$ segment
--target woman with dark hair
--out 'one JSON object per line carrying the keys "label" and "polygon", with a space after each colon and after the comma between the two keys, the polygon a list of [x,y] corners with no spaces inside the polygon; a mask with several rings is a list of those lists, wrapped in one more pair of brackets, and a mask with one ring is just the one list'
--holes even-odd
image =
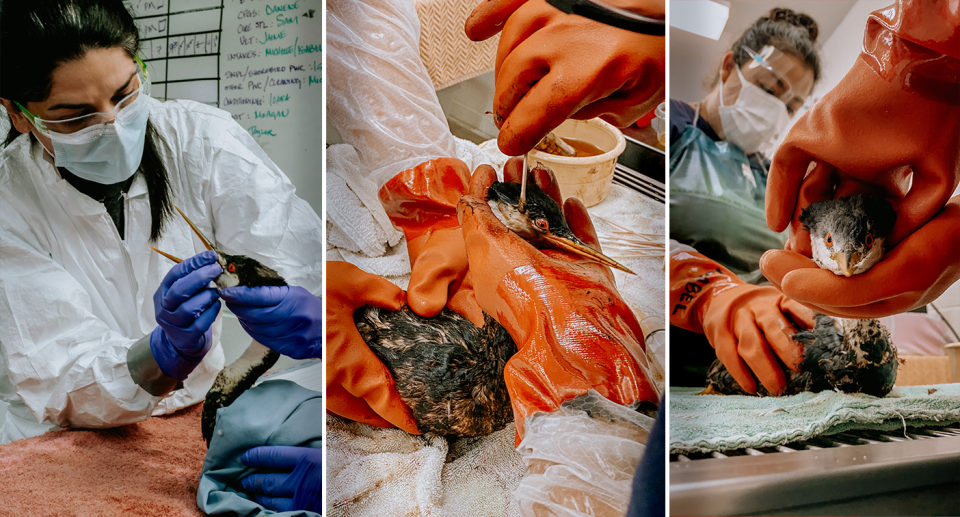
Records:
{"label": "woman with dark hair", "polygon": [[[714,359],[710,346],[744,389],[755,393],[758,381],[773,394],[785,389],[785,376],[780,362],[791,368],[798,368],[801,350],[789,337],[795,325],[812,325],[812,314],[799,304],[784,297],[775,287],[754,285],[764,280],[758,268],[763,251],[782,248],[785,239],[767,228],[764,213],[766,170],[760,149],[774,141],[806,99],[820,75],[820,59],[814,44],[818,34],[817,24],[809,16],[777,7],[748,27],[724,55],[717,79],[708,95],[694,106],[672,99],[670,105],[670,230],[671,234],[670,295],[671,343],[685,343],[687,365],[675,360],[671,382],[675,385],[696,385],[704,382],[706,368]],[[704,371],[690,374],[695,361]]]}
{"label": "woman with dark hair", "polygon": [[[220,294],[208,284],[222,272],[215,253],[204,248],[172,207],[177,206],[225,253],[247,255],[277,270],[293,286],[279,291],[259,309],[281,312],[295,305],[316,302],[321,286],[320,220],[308,204],[297,197],[293,185],[227,112],[190,101],[159,102],[150,97],[147,68],[137,56],[139,37],[136,25],[120,0],[6,0],[0,3],[0,99],[13,125],[0,154],[0,400],[11,404],[0,434],[0,444],[65,427],[101,428],[123,425],[174,411],[202,400],[224,362],[220,341]],[[151,250],[151,246],[188,259],[176,265]],[[224,300],[244,305],[253,289]]]}

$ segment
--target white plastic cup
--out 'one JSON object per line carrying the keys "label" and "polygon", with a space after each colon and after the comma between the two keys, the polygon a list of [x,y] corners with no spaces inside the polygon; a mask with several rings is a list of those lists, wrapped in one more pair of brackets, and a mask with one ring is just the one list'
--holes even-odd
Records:
{"label": "white plastic cup", "polygon": [[656,118],[653,121],[653,126],[656,131],[659,144],[663,147],[665,147],[667,127],[666,116],[666,102],[662,102],[658,106],[655,111]]}
{"label": "white plastic cup", "polygon": [[589,157],[572,157],[560,156],[532,149],[526,156],[528,168],[533,169],[538,162],[550,168],[557,178],[563,199],[576,196],[588,207],[597,205],[609,194],[617,158],[624,151],[626,144],[624,137],[618,129],[598,118],[585,121],[569,119],[552,132],[557,136],[563,138],[573,138],[595,145],[604,152],[598,155]]}

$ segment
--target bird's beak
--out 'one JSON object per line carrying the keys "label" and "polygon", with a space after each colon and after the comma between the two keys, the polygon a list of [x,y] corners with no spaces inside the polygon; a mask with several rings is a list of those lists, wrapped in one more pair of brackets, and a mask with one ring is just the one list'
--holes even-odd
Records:
{"label": "bird's beak", "polygon": [[839,268],[846,278],[852,276],[853,272],[852,266],[853,262],[851,258],[852,253],[842,252],[837,255],[836,260]]}
{"label": "bird's beak", "polygon": [[610,267],[635,275],[635,273],[618,262],[586,245],[578,240],[574,240],[570,238],[549,234],[545,234],[544,237],[557,247],[571,252],[583,257],[593,260]]}
{"label": "bird's beak", "polygon": [[[174,205],[174,207],[188,224],[206,248],[207,250],[211,250],[216,252],[218,256],[218,260],[223,268],[225,265],[220,253],[194,224],[179,208]],[[153,250],[176,263],[182,262],[182,259],[179,258],[150,246]]]}

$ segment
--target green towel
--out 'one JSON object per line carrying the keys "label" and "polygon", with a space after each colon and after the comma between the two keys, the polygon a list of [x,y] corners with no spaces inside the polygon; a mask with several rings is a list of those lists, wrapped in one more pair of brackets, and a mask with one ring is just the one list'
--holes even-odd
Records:
{"label": "green towel", "polygon": [[670,443],[672,453],[705,452],[774,446],[850,430],[877,430],[888,431],[908,426],[942,426],[960,422],[960,384],[895,387],[884,399],[862,394],[848,394],[829,391],[782,397],[768,397],[696,395],[702,388],[671,388],[669,401]]}

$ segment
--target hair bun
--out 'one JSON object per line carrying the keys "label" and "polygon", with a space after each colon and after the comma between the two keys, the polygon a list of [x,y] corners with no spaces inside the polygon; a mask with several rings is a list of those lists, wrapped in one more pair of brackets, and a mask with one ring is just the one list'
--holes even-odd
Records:
{"label": "hair bun", "polygon": [[808,33],[811,41],[816,42],[819,32],[818,26],[814,19],[807,15],[802,13],[798,13],[790,9],[784,8],[774,8],[767,14],[766,18],[773,21],[784,22],[805,29]]}

